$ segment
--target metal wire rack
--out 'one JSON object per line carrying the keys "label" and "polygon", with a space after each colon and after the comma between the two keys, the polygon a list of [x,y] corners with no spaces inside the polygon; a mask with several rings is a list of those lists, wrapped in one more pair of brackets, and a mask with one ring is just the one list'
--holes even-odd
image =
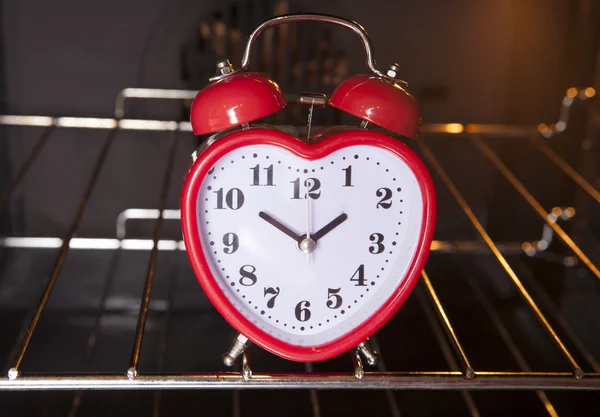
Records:
{"label": "metal wire rack", "polygon": [[[43,131],[7,187],[0,195],[0,215],[28,172],[42,148],[51,144],[55,129],[84,128],[108,131],[68,228],[62,237],[0,236],[0,248],[23,250],[59,249],[38,302],[21,324],[20,336],[11,353],[6,377],[0,380],[0,390],[78,390],[73,402],[74,409],[81,400],[82,390],[217,389],[283,388],[292,389],[310,389],[313,415],[320,415],[316,389],[364,389],[459,390],[471,415],[480,415],[469,390],[533,390],[549,416],[558,415],[545,390],[600,390],[600,364],[541,286],[514,267],[509,257],[544,255],[554,237],[565,243],[568,253],[559,259],[566,267],[580,262],[591,276],[600,279],[600,271],[578,243],[560,225],[574,215],[574,208],[553,207],[549,212],[489,145],[490,138],[527,137],[536,149],[595,201],[600,204],[600,192],[550,147],[542,137],[550,138],[566,129],[571,105],[578,99],[584,100],[595,96],[595,90],[570,88],[563,101],[559,121],[552,125],[522,126],[487,125],[450,123],[425,125],[417,148],[431,170],[452,197],[476,234],[476,240],[434,240],[431,253],[472,254],[491,254],[505,281],[519,294],[521,302],[537,320],[538,328],[552,342],[564,361],[563,370],[533,371],[505,321],[484,291],[481,280],[466,274],[465,281],[478,301],[478,307],[488,318],[516,364],[517,369],[489,370],[476,368],[463,342],[464,327],[458,326],[446,307],[435,279],[430,278],[428,263],[415,295],[449,369],[431,370],[394,371],[386,367],[392,347],[381,345],[375,336],[372,341],[381,358],[374,370],[364,368],[356,352],[351,352],[347,372],[317,372],[313,364],[305,364],[303,372],[261,372],[251,368],[249,352],[244,355],[242,369],[238,372],[163,373],[168,341],[166,334],[171,318],[175,282],[172,272],[168,274],[168,293],[165,309],[165,333],[158,343],[158,372],[148,373],[139,365],[160,252],[184,252],[183,241],[163,239],[164,221],[179,220],[179,210],[167,208],[167,199],[179,138],[191,131],[190,123],[164,120],[125,119],[125,98],[189,99],[194,92],[182,90],[125,89],[117,97],[116,118],[103,118],[0,115],[0,124],[5,126],[42,127]],[[34,335],[70,252],[80,250],[108,251],[116,255],[125,251],[150,251],[128,368],[114,373],[79,373],[36,374],[21,371]],[[168,140],[167,168],[163,174],[158,209],[127,209],[118,216],[115,238],[78,238],[76,234],[111,148],[123,130],[164,131]],[[465,138],[501,175],[544,223],[542,238],[535,242],[494,241],[485,226],[429,145],[427,140],[438,135],[448,135]],[[87,339],[86,359],[93,355],[111,281],[110,277],[103,287],[100,306]],[[152,239],[132,239],[127,237],[127,223],[131,218],[156,220]],[[399,415],[393,394],[388,391],[387,399],[392,415]]]}

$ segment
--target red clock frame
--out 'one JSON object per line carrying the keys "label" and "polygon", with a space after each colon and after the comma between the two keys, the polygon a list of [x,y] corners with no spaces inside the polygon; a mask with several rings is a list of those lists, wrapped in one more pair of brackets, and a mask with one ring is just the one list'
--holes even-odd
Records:
{"label": "red clock frame", "polygon": [[[418,280],[428,256],[435,226],[436,208],[436,201],[434,189],[430,176],[423,162],[403,143],[382,133],[361,129],[349,130],[322,136],[317,143],[307,144],[281,131],[267,128],[253,128],[234,132],[212,144],[199,156],[192,166],[183,185],[181,199],[181,214],[183,235],[189,259],[199,282],[210,301],[230,325],[253,342],[268,351],[289,360],[311,362],[329,359],[351,349],[380,329],[394,314],[406,300]],[[337,150],[354,145],[365,145],[377,147],[390,151],[407,164],[418,180],[423,198],[423,217],[419,240],[416,250],[406,274],[397,288],[378,310],[353,330],[334,340],[318,346],[296,346],[277,339],[260,329],[233,306],[216,283],[203,252],[197,221],[198,205],[198,194],[203,180],[209,171],[221,157],[238,148],[258,144],[276,146],[287,150],[304,159],[313,160],[322,158]]]}

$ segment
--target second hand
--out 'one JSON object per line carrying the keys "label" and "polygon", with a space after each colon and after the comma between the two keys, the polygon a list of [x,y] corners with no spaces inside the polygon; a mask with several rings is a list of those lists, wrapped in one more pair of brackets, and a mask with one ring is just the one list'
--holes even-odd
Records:
{"label": "second hand", "polygon": [[[307,235],[306,239],[310,242],[310,236],[311,236],[310,232],[311,228],[311,218],[310,205],[310,201],[309,188],[307,183],[307,192],[306,196],[307,204]],[[310,252],[308,253],[307,254],[307,263],[310,264],[311,262],[311,256]]]}

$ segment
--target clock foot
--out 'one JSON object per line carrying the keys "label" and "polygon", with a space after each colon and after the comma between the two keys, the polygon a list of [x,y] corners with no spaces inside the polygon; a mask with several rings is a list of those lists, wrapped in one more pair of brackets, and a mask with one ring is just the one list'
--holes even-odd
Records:
{"label": "clock foot", "polygon": [[363,356],[369,365],[373,366],[377,364],[378,358],[377,354],[371,346],[368,338],[366,340],[360,343],[357,347],[358,352]]}
{"label": "clock foot", "polygon": [[239,334],[234,341],[232,345],[227,353],[223,355],[223,362],[227,367],[232,367],[235,361],[240,354],[244,353],[247,348],[251,343],[248,338],[241,334]]}
{"label": "clock foot", "polygon": [[243,352],[242,365],[242,375],[244,380],[247,381],[252,377],[252,373],[250,361],[250,352],[251,351],[247,350]]}
{"label": "clock foot", "polygon": [[362,379],[364,376],[364,369],[362,363],[362,362],[358,349],[354,349],[349,353],[351,354],[351,358],[354,366],[354,376],[358,379]]}

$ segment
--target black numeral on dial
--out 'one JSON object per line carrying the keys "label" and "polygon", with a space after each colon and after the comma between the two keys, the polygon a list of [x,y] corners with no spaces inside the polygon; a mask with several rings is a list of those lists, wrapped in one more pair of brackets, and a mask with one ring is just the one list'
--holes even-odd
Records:
{"label": "black numeral on dial", "polygon": [[374,243],[369,248],[369,252],[372,254],[378,254],[382,253],[385,249],[385,245],[382,243],[384,240],[384,235],[380,233],[374,233],[370,235],[370,241]]}
{"label": "black numeral on dial", "polygon": [[326,306],[331,309],[337,309],[342,305],[343,301],[342,297],[337,294],[340,292],[341,288],[334,289],[330,288],[328,290],[328,301],[326,302]]}
{"label": "black numeral on dial", "polygon": [[222,241],[225,246],[226,247],[222,249],[225,254],[232,254],[238,250],[239,246],[239,240],[238,236],[234,233],[227,233],[223,235]]}
{"label": "black numeral on dial", "polygon": [[[304,181],[304,186],[308,188],[308,193],[304,194],[303,198],[307,198],[307,194],[311,198],[316,200],[320,197],[321,193],[320,188],[322,183],[316,178],[309,178]],[[290,183],[294,184],[293,196],[292,199],[301,199],[300,194],[300,178],[298,178]]]}
{"label": "black numeral on dial", "polygon": [[350,165],[346,168],[341,170],[345,171],[345,182],[343,186],[346,187],[353,187],[352,182],[352,166]]}
{"label": "black numeral on dial", "polygon": [[364,264],[361,264],[352,276],[350,280],[351,281],[356,282],[358,283],[354,285],[357,286],[366,286],[364,275]]}
{"label": "black numeral on dial", "polygon": [[239,272],[241,276],[239,283],[244,286],[250,286],[254,285],[257,281],[257,277],[254,273],[256,272],[256,268],[251,265],[245,265],[240,268]]}
{"label": "black numeral on dial", "polygon": [[305,322],[309,320],[311,316],[311,311],[307,308],[311,305],[309,301],[302,301],[297,304],[297,305],[295,309],[295,316],[297,320],[301,322]]}
{"label": "black numeral on dial", "polygon": [[262,185],[269,186],[273,186],[273,164],[268,167],[263,169],[266,171],[266,184],[261,184],[260,181],[260,166],[258,163],[255,167],[251,168],[250,168],[253,172],[253,181],[251,185],[254,186],[258,186]]}
{"label": "black numeral on dial", "polygon": [[380,201],[378,202],[376,207],[379,208],[388,209],[392,206],[392,202],[390,201],[392,197],[392,191],[388,188],[379,188],[376,193],[377,198],[378,197],[382,197]]}
{"label": "black numeral on dial", "polygon": [[268,294],[273,296],[267,301],[267,306],[270,310],[274,307],[275,303],[275,301],[280,292],[280,288],[278,287],[273,288],[271,287],[266,288],[265,286],[264,291],[264,295],[266,298]]}
{"label": "black numeral on dial", "polygon": [[222,187],[218,190],[213,192],[217,194],[217,205],[216,209],[225,209],[224,204],[224,200],[227,207],[233,210],[237,210],[243,206],[245,198],[243,192],[237,188],[233,188],[225,193],[225,200],[224,197],[224,192]]}

